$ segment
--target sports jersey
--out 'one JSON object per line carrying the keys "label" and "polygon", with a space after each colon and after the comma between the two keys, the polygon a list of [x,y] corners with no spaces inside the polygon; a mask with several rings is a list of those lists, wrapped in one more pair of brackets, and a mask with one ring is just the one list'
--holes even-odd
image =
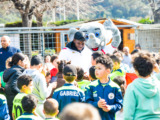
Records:
{"label": "sports jersey", "polygon": [[[87,90],[85,92],[86,102],[91,104],[98,109],[99,112],[102,120],[115,120],[115,114],[118,110],[122,109],[122,104],[123,100],[121,90],[119,86],[111,80],[110,79],[108,83],[101,83],[100,80],[97,80],[93,82],[86,87]],[[105,99],[105,100],[108,106],[109,104],[111,108],[112,109],[108,112],[106,112],[102,110],[102,109],[98,107],[98,101],[101,99],[99,98]]]}
{"label": "sports jersey", "polygon": [[15,120],[17,118],[24,113],[24,109],[23,111],[21,100],[22,102],[23,97],[27,95],[28,94],[22,93],[18,93],[15,97],[13,101],[13,107],[12,112],[14,115]]}
{"label": "sports jersey", "polygon": [[73,102],[84,102],[85,100],[85,96],[83,91],[72,84],[66,83],[67,84],[63,84],[65,85],[61,87],[54,91],[54,93],[52,97],[53,98],[57,100],[59,104],[59,111],[61,112],[66,105]]}
{"label": "sports jersey", "polygon": [[82,81],[77,81],[78,86],[81,90],[85,91],[86,90],[85,87],[90,84],[90,81],[86,80],[80,80]]}
{"label": "sports jersey", "polygon": [[10,120],[9,111],[8,109],[6,97],[4,95],[0,94],[0,120]]}
{"label": "sports jersey", "polygon": [[32,113],[26,113],[25,111],[25,113],[21,115],[21,116],[16,119],[17,120],[43,120],[41,118],[36,116]]}
{"label": "sports jersey", "polygon": [[116,69],[118,70],[113,70],[109,76],[110,76],[110,77],[112,81],[115,77],[120,76],[125,77],[125,72],[121,69]]}

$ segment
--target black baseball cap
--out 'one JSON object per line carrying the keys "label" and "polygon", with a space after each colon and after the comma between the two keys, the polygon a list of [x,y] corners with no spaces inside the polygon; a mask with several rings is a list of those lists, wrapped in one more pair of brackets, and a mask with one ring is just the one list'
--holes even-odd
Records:
{"label": "black baseball cap", "polygon": [[82,41],[85,41],[85,39],[82,32],[79,31],[75,33],[74,38],[74,39]]}
{"label": "black baseball cap", "polygon": [[77,71],[75,66],[71,65],[66,65],[63,70],[63,74],[66,76],[76,76],[77,75]]}

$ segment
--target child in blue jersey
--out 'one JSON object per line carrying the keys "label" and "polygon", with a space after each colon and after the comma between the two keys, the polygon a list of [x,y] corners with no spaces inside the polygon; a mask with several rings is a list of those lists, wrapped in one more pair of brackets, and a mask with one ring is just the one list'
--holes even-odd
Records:
{"label": "child in blue jersey", "polygon": [[45,120],[58,120],[56,117],[56,116],[59,112],[58,107],[59,106],[58,102],[54,99],[50,98],[51,99],[47,99],[44,104],[44,108]]}
{"label": "child in blue jersey", "polygon": [[24,112],[21,116],[16,119],[17,120],[41,120],[41,118],[37,116],[36,117],[35,111],[37,104],[38,101],[35,96],[31,95],[26,95],[28,96],[24,96],[21,102],[22,103],[22,107],[24,111]]}
{"label": "child in blue jersey", "polygon": [[102,120],[115,120],[115,114],[118,110],[122,109],[122,101],[123,103],[122,94],[120,88],[120,87],[109,78],[109,75],[112,69],[113,63],[111,59],[112,58],[105,56],[107,57],[100,57],[96,59],[96,69],[95,74],[98,80],[97,80],[93,82],[87,87],[86,96],[86,102],[91,104],[97,108],[98,109]]}
{"label": "child in blue jersey", "polygon": [[4,95],[0,94],[0,120],[10,120],[10,117],[7,103],[6,97]]}
{"label": "child in blue jersey", "polygon": [[23,110],[21,102],[24,96],[26,96],[26,95],[31,93],[33,88],[33,84],[32,77],[31,77],[27,75],[24,75],[20,76],[17,80],[17,85],[20,90],[20,93],[17,94],[14,99],[13,102],[12,114],[13,120],[14,120],[20,116],[20,115],[24,113],[24,110]]}
{"label": "child in blue jersey", "polygon": [[75,79],[76,79],[77,73],[76,67],[72,65],[66,65],[64,68],[63,72],[63,76],[66,82],[63,86],[54,91],[54,93],[52,97],[53,98],[57,100],[59,104],[59,111],[61,112],[66,105],[73,102],[84,102],[85,98],[84,92],[80,89],[78,88],[73,84]]}

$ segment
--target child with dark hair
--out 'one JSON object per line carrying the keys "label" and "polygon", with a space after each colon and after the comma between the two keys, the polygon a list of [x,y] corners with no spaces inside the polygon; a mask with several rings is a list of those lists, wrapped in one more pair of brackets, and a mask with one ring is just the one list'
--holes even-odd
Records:
{"label": "child with dark hair", "polygon": [[20,90],[20,93],[17,94],[14,99],[13,102],[12,116],[14,120],[19,117],[22,113],[24,113],[21,102],[22,98],[28,94],[30,94],[32,92],[33,86],[32,77],[31,77],[27,75],[24,75],[20,76],[17,80],[17,85]]}
{"label": "child with dark hair", "polygon": [[51,83],[57,81],[57,76],[56,76],[58,72],[58,63],[57,65],[58,59],[58,55],[54,54],[56,55],[51,56],[51,58],[50,62],[52,63],[53,67],[50,71],[51,75],[51,82],[50,80]]}
{"label": "child with dark hair", "polygon": [[11,62],[9,62],[9,66],[12,67],[4,71],[3,75],[3,79],[5,83],[6,81],[5,89],[5,93],[7,100],[9,111],[10,116],[12,116],[12,112],[13,100],[14,98],[20,91],[17,86],[17,78],[23,73],[25,64],[25,58],[24,54],[20,53],[17,53],[13,55],[12,58]]}
{"label": "child with dark hair", "polygon": [[122,107],[122,101],[123,103],[122,94],[119,86],[110,79],[109,75],[111,71],[113,66],[113,62],[112,62],[111,58],[106,56],[107,57],[100,57],[96,59],[96,69],[95,73],[98,80],[91,82],[91,84],[87,87],[87,91],[85,92],[86,98],[86,102],[91,104],[98,109],[99,112],[102,120],[114,120],[115,118],[115,113],[121,109]]}
{"label": "child with dark hair", "polygon": [[124,99],[124,120],[154,120],[159,120],[160,118],[160,81],[155,78],[156,77],[151,76],[152,72],[153,72],[154,62],[153,58],[151,57],[150,53],[146,52],[142,52],[135,54],[135,55],[133,59],[133,66],[138,77],[138,78],[133,81],[132,84],[129,84],[126,91]]}
{"label": "child with dark hair", "polygon": [[57,100],[50,98],[51,99],[47,99],[44,104],[44,113],[46,118],[44,119],[47,120],[58,120],[56,117],[59,112],[58,108],[59,106],[58,102],[57,101]]}
{"label": "child with dark hair", "polygon": [[111,55],[110,58],[112,59],[113,63],[113,70],[111,72],[110,77],[112,81],[116,76],[120,76],[125,77],[125,73],[120,67],[121,62],[119,58],[117,56],[113,55]]}
{"label": "child with dark hair", "polygon": [[[125,82],[125,78],[121,76],[118,76],[114,78],[113,81],[117,84],[118,84],[121,89],[123,98],[124,98],[125,92],[125,86],[126,86]],[[124,120],[123,109],[123,107],[120,111],[116,112],[116,120]]]}
{"label": "child with dark hair", "polygon": [[76,80],[79,88],[84,91],[86,90],[85,87],[90,84],[90,81],[86,80],[83,80],[84,75],[84,71],[81,67],[77,67],[77,79]]}
{"label": "child with dark hair", "polygon": [[84,102],[85,100],[85,96],[83,91],[75,86],[74,83],[75,80],[77,76],[77,71],[75,66],[71,65],[66,65],[64,68],[63,72],[63,76],[66,82],[63,86],[55,90],[53,95],[52,98],[56,99],[58,101],[59,105],[59,111],[61,112],[66,105],[71,103],[74,102]]}
{"label": "child with dark hair", "polygon": [[38,100],[38,104],[36,110],[37,113],[43,118],[45,118],[43,111],[43,104],[46,99],[47,98],[48,98],[51,93],[52,89],[55,85],[54,83],[50,83],[48,87],[47,86],[46,80],[44,75],[41,72],[43,68],[43,61],[41,56],[37,55],[35,57],[34,55],[31,59],[31,65],[30,69],[26,69],[23,73],[24,74],[31,76],[33,80],[33,84],[34,88],[33,89],[32,94],[35,95]]}
{"label": "child with dark hair", "polygon": [[91,56],[92,56],[91,60],[92,64],[92,66],[96,65],[96,58],[101,57],[105,54],[101,51],[95,51],[97,52],[93,52]]}
{"label": "child with dark hair", "polygon": [[21,102],[22,103],[22,107],[24,111],[24,112],[21,116],[16,119],[17,120],[31,120],[29,119],[34,120],[41,120],[41,118],[35,115],[35,112],[34,114],[37,105],[37,101],[38,102],[35,96],[31,95],[26,95],[28,96],[24,96]]}
{"label": "child with dark hair", "polygon": [[91,66],[93,67],[90,67],[89,72],[89,78],[91,82],[92,82],[96,80],[97,80],[95,73],[95,66]]}

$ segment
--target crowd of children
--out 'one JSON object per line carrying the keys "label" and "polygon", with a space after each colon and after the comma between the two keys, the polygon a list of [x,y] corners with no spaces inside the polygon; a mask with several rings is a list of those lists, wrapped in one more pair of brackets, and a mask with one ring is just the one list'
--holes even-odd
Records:
{"label": "crowd of children", "polygon": [[[6,60],[6,70],[0,74],[1,87],[0,92],[0,120],[28,120],[26,119],[39,120],[43,119],[46,120],[86,120],[152,120],[160,120],[160,90],[159,81],[160,77],[159,62],[159,58],[158,54],[141,51],[137,51],[132,54],[132,64],[127,65],[127,64],[123,62],[123,53],[119,51],[115,51],[113,55],[105,54],[100,51],[92,53],[91,65],[87,75],[80,66],[74,66],[70,61],[58,60],[58,55],[51,56],[47,55],[45,59],[46,63],[44,64],[41,56],[37,55],[33,56],[30,61],[26,56],[21,53],[17,53]],[[131,76],[126,77],[126,74],[131,72],[136,76],[136,79]],[[129,84],[128,80],[132,79],[133,82]],[[128,60],[126,52],[125,56]]]}

